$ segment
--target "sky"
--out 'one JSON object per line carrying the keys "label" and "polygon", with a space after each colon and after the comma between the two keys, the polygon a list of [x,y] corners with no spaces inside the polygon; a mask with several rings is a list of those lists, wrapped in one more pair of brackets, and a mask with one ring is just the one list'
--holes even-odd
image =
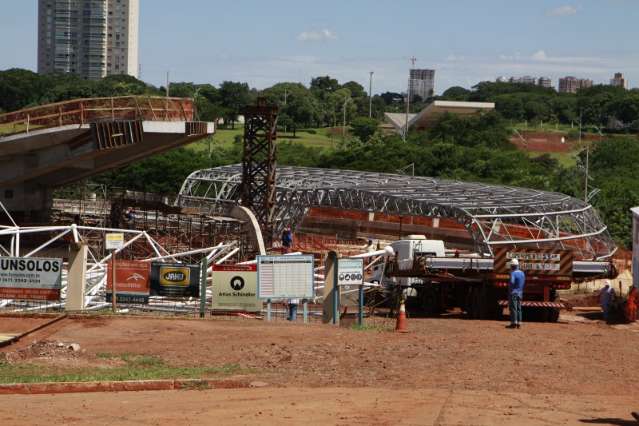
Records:
{"label": "sky", "polygon": [[[369,72],[373,70],[374,92],[405,91],[411,57],[417,58],[416,68],[435,68],[437,94],[454,85],[470,88],[479,81],[492,80],[499,76],[549,76],[556,87],[558,78],[567,75],[592,79],[597,83],[607,83],[615,72],[623,72],[633,88],[639,85],[639,0],[582,0],[571,2],[559,0],[326,0],[318,1],[296,0],[141,0],[140,33],[141,80],[157,85],[163,84],[168,70],[171,80],[218,84],[226,80],[247,82],[259,90],[281,81],[301,82],[307,85],[314,76],[329,75],[343,82],[354,80],[368,88]],[[19,67],[36,70],[37,56],[37,0],[0,0],[0,69]]]}

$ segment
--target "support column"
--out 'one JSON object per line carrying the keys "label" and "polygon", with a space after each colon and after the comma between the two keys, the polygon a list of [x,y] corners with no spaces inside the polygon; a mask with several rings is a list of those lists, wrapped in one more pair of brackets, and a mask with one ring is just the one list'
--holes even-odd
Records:
{"label": "support column", "polygon": [[83,311],[85,308],[86,270],[88,251],[88,246],[84,243],[80,243],[76,245],[72,243],[70,250],[68,276],[67,294],[65,311]]}

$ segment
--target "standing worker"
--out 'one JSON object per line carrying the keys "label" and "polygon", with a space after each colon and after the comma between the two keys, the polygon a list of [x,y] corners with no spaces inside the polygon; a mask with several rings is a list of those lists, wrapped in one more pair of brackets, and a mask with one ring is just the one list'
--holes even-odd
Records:
{"label": "standing worker", "polygon": [[511,324],[507,328],[513,329],[521,327],[522,319],[522,308],[521,304],[525,283],[525,273],[519,269],[519,261],[516,259],[512,259],[511,264],[511,273],[509,287],[509,307]]}
{"label": "standing worker", "polygon": [[299,299],[289,299],[288,302],[288,315],[287,320],[290,321],[296,321],[297,311],[299,303]]}
{"label": "standing worker", "polygon": [[615,295],[614,289],[612,287],[610,280],[606,280],[605,285],[601,290],[599,294],[599,301],[603,314],[604,321],[608,321],[609,317],[610,307]]}
{"label": "standing worker", "polygon": [[292,231],[290,225],[287,225],[285,229],[283,231],[281,236],[282,250],[282,254],[286,254],[291,252],[292,245],[293,241]]}

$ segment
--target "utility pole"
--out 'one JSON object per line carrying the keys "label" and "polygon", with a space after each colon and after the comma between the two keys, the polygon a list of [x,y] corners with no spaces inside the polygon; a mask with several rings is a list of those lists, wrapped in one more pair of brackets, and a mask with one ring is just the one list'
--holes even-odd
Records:
{"label": "utility pole", "polygon": [[[286,107],[287,103],[288,92],[286,86],[284,89],[284,107]],[[287,127],[285,123],[284,125],[284,130],[285,134],[287,131]]]}
{"label": "utility pole", "polygon": [[372,90],[372,86],[373,76],[374,72],[372,71],[368,74],[370,74],[369,83],[369,118],[372,118],[372,98],[373,97]]}
{"label": "utility pole", "polygon": [[346,97],[343,106],[343,140],[345,140],[346,130],[346,106],[348,102],[351,99],[348,97]]}
{"label": "utility pole", "polygon": [[[411,86],[411,82],[412,80],[410,76],[410,69],[409,72],[408,85],[407,92],[406,109],[405,122],[405,126],[403,138],[404,142],[406,142],[409,128],[409,118],[410,108]],[[409,59],[411,63],[411,69],[414,69],[417,60],[414,56]]]}
{"label": "utility pole", "polygon": [[[586,143],[586,161],[585,168],[584,191],[584,201],[588,204],[588,191],[589,169],[589,145],[590,144]],[[582,139],[582,113],[580,109],[579,126],[579,144],[581,147]]]}
{"label": "utility pole", "polygon": [[170,71],[167,71],[166,78],[166,97],[168,98],[170,95]]}

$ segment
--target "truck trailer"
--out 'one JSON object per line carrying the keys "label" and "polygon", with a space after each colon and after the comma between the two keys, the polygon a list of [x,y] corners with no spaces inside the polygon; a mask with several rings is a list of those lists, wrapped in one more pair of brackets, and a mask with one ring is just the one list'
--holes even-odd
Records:
{"label": "truck trailer", "polygon": [[617,272],[611,261],[588,261],[575,259],[571,251],[555,247],[505,246],[495,250],[492,256],[483,256],[476,253],[464,253],[454,250],[447,250],[442,240],[428,240],[422,235],[414,235],[390,244],[391,249],[383,262],[373,267],[369,281],[381,284],[388,294],[405,299],[408,310],[417,310],[428,315],[437,315],[458,307],[472,319],[497,319],[507,305],[510,261],[517,258],[520,263],[520,268],[526,275],[526,284],[522,303],[525,319],[554,322],[558,320],[560,309],[567,307],[558,299],[557,291],[571,288],[572,283],[604,278],[616,278]]}

